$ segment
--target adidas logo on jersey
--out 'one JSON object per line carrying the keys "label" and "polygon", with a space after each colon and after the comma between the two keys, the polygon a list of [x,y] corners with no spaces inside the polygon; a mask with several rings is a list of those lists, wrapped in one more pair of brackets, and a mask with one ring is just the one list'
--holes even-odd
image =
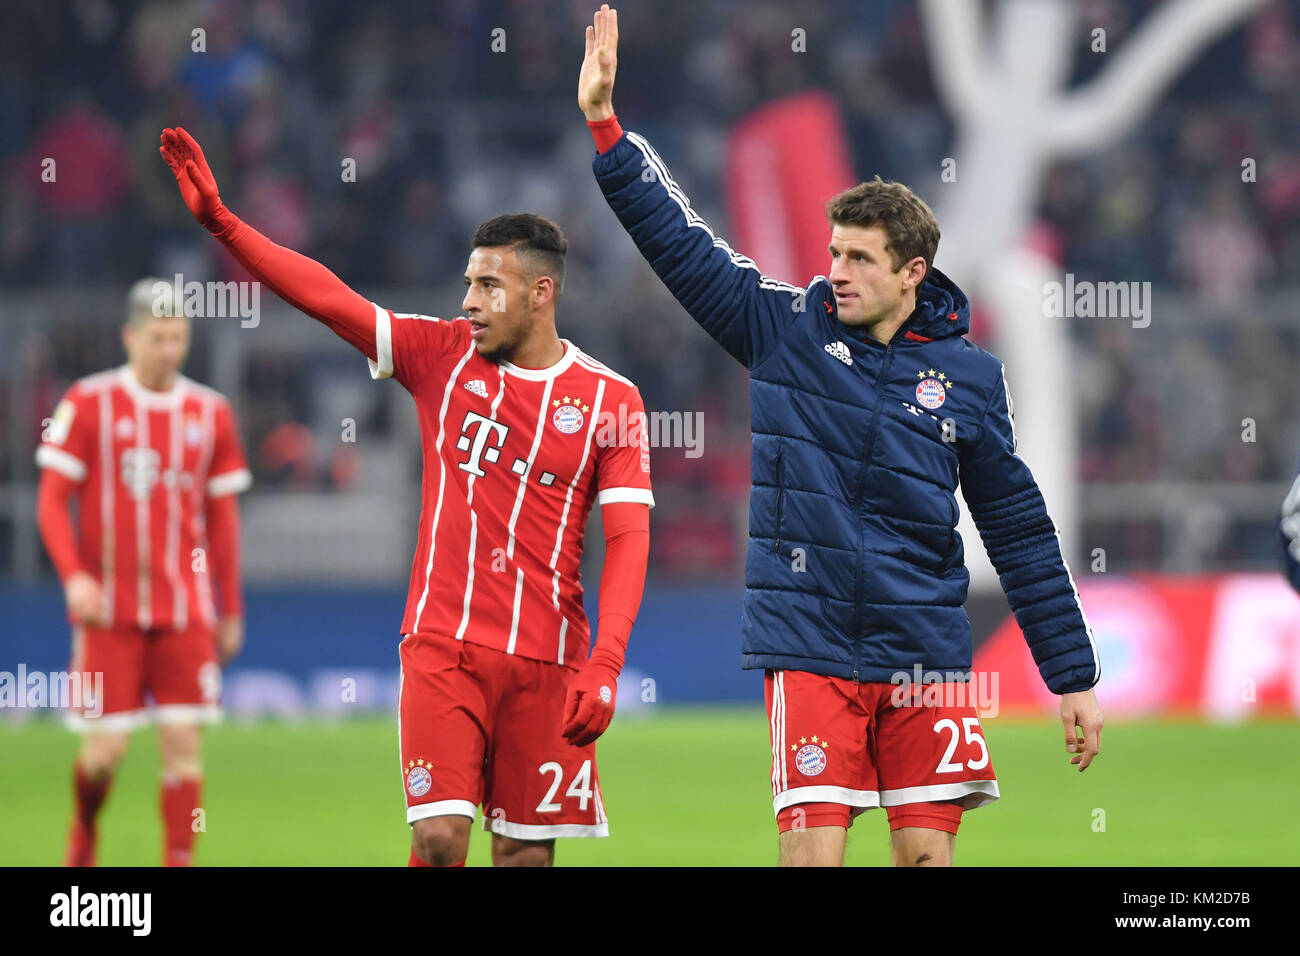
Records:
{"label": "adidas logo on jersey", "polygon": [[837,341],[824,346],[824,350],[848,366],[852,366],[852,360],[850,352],[846,345],[841,341]]}
{"label": "adidas logo on jersey", "polygon": [[486,398],[488,394],[484,380],[472,380],[464,383],[464,387],[480,397]]}

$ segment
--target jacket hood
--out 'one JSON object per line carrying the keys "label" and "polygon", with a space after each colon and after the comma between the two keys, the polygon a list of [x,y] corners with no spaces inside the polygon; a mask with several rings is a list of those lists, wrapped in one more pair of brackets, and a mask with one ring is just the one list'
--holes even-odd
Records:
{"label": "jacket hood", "polygon": [[917,306],[903,327],[904,334],[911,338],[920,337],[935,339],[968,334],[970,327],[969,302],[964,292],[945,274],[932,266],[922,284],[917,291]]}

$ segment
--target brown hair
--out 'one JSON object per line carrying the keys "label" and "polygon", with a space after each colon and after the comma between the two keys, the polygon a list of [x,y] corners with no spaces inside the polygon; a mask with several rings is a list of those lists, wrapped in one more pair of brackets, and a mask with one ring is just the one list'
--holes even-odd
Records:
{"label": "brown hair", "polygon": [[897,271],[907,262],[918,256],[924,259],[927,276],[931,268],[940,236],[938,224],[929,206],[906,185],[896,182],[882,180],[878,174],[873,181],[863,182],[832,198],[826,205],[826,213],[831,225],[882,226],[887,236],[886,249],[891,253],[893,269]]}

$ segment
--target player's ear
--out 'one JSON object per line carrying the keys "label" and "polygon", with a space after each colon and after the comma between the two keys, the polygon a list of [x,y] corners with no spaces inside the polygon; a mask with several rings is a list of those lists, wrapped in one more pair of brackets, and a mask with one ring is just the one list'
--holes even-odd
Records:
{"label": "player's ear", "polygon": [[532,303],[534,308],[541,308],[554,298],[554,281],[551,277],[543,275],[538,277],[532,285]]}
{"label": "player's ear", "polygon": [[916,256],[905,265],[905,285],[909,288],[916,288],[923,282],[928,270],[923,257]]}

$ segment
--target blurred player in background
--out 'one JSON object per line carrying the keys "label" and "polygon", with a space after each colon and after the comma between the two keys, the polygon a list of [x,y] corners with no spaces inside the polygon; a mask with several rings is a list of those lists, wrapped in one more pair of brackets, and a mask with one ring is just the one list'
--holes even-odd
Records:
{"label": "blurred player in background", "polygon": [[37,502],[40,535],[63,583],[73,631],[72,672],[103,674],[100,700],[84,700],[68,720],[84,737],[74,768],[75,809],[65,863],[71,866],[95,865],[96,821],[133,728],[149,722],[157,723],[162,769],[160,805],[164,826],[164,865],[189,865],[194,847],[193,811],[201,805],[200,724],[219,718],[220,667],[238,653],[244,641],[237,496],[252,484],[230,403],[221,395],[180,375],[190,344],[190,320],[173,305],[173,286],[164,280],[142,279],[130,291],[123,337],[128,364],[78,380],[69,390],[46,427],[35,459],[42,470]]}
{"label": "blurred player in background", "polygon": [[692,317],[751,373],[752,486],[743,627],[745,668],[764,668],[773,751],[772,784],[783,865],[840,865],[853,816],[871,807],[887,807],[895,865],[950,864],[961,813],[996,800],[999,793],[974,702],[963,691],[971,666],[970,626],[963,608],[968,582],[957,525],[957,478],[1046,685],[1059,695],[1070,761],[1084,770],[1098,752],[1102,719],[1092,688],[1101,675],[1096,649],[1043,499],[1025,463],[1016,454],[1009,395],[1000,361],[965,340],[970,315],[965,294],[932,265],[940,233],[928,207],[903,185],[878,181],[855,187],[829,202],[831,271],[802,289],[771,279],[713,235],[642,135],[622,132],[612,106],[618,35],[616,11],[604,5],[588,28],[578,98],[597,144],[594,172],[607,201],[656,273]]}
{"label": "blurred player in background", "polygon": [[[412,832],[411,865],[464,865],[475,808],[481,803],[496,865],[551,865],[556,837],[601,837],[609,832],[595,764],[595,741],[612,720],[619,672],[644,585],[652,499],[643,403],[635,386],[556,335],[555,318],[568,246],[554,222],[529,214],[501,216],[478,227],[465,273],[464,316],[449,320],[392,312],[361,297],[321,264],[273,243],[227,210],[198,144],[183,129],[163,131],[161,150],[193,215],[254,275],[290,304],[322,322],[368,357],[372,378],[396,378],[417,401],[425,464],[422,510],[399,651],[402,677],[399,718],[402,778]],[[579,574],[585,523],[594,503],[601,504],[607,548],[600,589],[598,640],[591,656]]]}

